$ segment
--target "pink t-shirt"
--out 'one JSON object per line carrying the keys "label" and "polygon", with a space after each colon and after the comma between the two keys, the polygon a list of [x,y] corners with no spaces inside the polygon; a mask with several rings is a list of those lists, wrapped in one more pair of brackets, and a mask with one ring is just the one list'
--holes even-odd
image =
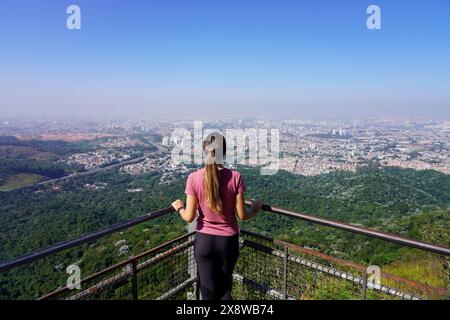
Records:
{"label": "pink t-shirt", "polygon": [[185,192],[188,195],[195,195],[199,202],[198,209],[199,215],[197,221],[197,231],[208,234],[224,236],[232,236],[239,232],[237,221],[235,213],[236,197],[238,193],[243,193],[245,189],[244,181],[239,172],[225,168],[219,170],[220,174],[220,182],[221,194],[223,205],[223,215],[219,215],[209,208],[208,206],[204,188],[204,175],[205,169],[203,168],[190,174],[187,180]]}

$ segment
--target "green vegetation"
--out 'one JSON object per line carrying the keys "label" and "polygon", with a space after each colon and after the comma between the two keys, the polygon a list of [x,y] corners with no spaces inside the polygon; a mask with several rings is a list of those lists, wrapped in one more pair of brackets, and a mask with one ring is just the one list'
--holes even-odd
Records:
{"label": "green vegetation", "polygon": [[[72,154],[81,153],[96,150],[104,143],[112,138],[100,138],[90,141],[67,142],[63,141],[22,140],[9,136],[0,136],[0,191],[6,190],[10,190],[31,185],[38,182],[51,179],[60,178],[69,174],[86,171],[83,166],[75,164],[68,165],[63,161],[59,161]],[[138,145],[116,147],[115,150],[125,151],[129,152],[132,159],[142,156],[145,153],[158,151],[153,142],[161,138],[157,135],[146,133],[132,136],[130,137],[143,143]],[[107,166],[118,163],[117,161],[113,161],[102,166]]]}
{"label": "green vegetation", "polygon": [[19,173],[17,174],[10,175],[5,179],[4,179],[2,184],[0,186],[0,191],[4,191],[9,190],[16,189],[37,183],[38,183],[47,179],[47,178],[41,175],[36,174],[32,173]]}
{"label": "green vegetation", "polygon": [[[17,157],[18,147],[28,148],[29,152],[32,153],[32,157],[34,157],[38,154],[46,153],[53,154],[60,156],[77,153],[87,152],[93,150],[94,146],[93,142],[89,141],[79,141],[75,143],[56,140],[45,141],[39,140],[20,140],[15,137],[11,136],[0,136],[0,146],[9,146],[9,150],[13,146],[17,147],[14,153],[13,152],[13,157]],[[1,157],[6,157],[4,154],[0,154]]]}
{"label": "green vegetation", "polygon": [[[331,219],[352,223],[435,243],[450,246],[448,236],[450,228],[450,176],[438,172],[369,167],[355,173],[339,172],[313,177],[298,176],[284,172],[271,176],[260,176],[258,168],[239,168],[243,175],[247,186],[247,198],[259,197],[272,205],[310,213]],[[170,184],[159,184],[160,175],[155,173],[135,177],[118,173],[116,169],[58,182],[57,190],[50,185],[0,193],[0,260],[6,260],[33,250],[103,228],[145,213],[169,206],[172,200],[183,196],[186,175],[180,175],[176,181]],[[449,282],[447,260],[400,246],[298,221],[264,211],[254,219],[240,224],[242,228],[252,230],[360,263],[388,266],[392,272],[427,283],[445,288]],[[26,298],[35,297],[64,284],[66,265],[80,261],[84,276],[126,258],[118,255],[113,241],[126,240],[131,250],[127,256],[150,248],[185,232],[185,225],[177,215],[173,214],[97,241],[91,244],[72,250],[68,250],[58,255],[27,267],[0,275],[0,298]],[[85,184],[101,183],[107,183],[105,189],[94,190],[86,188]],[[407,274],[401,270],[409,264],[421,265]],[[439,271],[429,273],[429,265],[420,263],[429,260]],[[143,188],[142,193],[128,193],[128,188]]]}
{"label": "green vegetation", "polygon": [[24,187],[39,182],[50,179],[59,178],[71,173],[84,170],[81,166],[67,165],[57,161],[60,157],[66,155],[87,150],[90,148],[88,142],[71,143],[59,141],[19,140],[17,138],[8,136],[0,136],[0,191],[9,190]]}
{"label": "green vegetation", "polygon": [[51,178],[58,178],[63,176],[70,172],[70,167],[64,164],[56,163],[48,161],[24,160],[19,161],[15,160],[7,159],[0,159],[0,180],[11,175],[23,173],[32,173],[46,177]]}
{"label": "green vegetation", "polygon": [[52,160],[56,158],[56,154],[46,151],[39,151],[31,147],[26,146],[10,145],[0,145],[0,158],[15,159],[24,159],[47,160]]}

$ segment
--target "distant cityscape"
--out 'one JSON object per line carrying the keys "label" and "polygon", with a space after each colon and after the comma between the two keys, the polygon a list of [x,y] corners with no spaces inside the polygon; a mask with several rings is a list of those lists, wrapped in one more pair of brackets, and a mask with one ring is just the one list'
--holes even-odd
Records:
{"label": "distant cityscape", "polygon": [[[389,119],[347,120],[282,120],[227,119],[204,122],[205,128],[215,128],[221,130],[236,128],[242,129],[253,128],[280,129],[280,170],[285,170],[295,174],[310,176],[318,175],[338,170],[354,171],[359,167],[372,163],[376,163],[382,166],[391,166],[421,170],[430,169],[450,174],[450,120],[407,120]],[[155,171],[162,173],[161,184],[173,181],[175,173],[186,172],[197,166],[188,164],[173,164],[169,153],[178,138],[171,135],[175,128],[193,129],[193,121],[173,121],[147,118],[133,119],[83,120],[38,120],[37,119],[0,119],[0,136],[13,136],[20,140],[58,140],[70,142],[91,141],[99,141],[95,150],[83,153],[76,153],[56,160],[63,163],[80,165],[87,171],[104,167],[113,164],[125,163],[120,169],[121,174],[138,175]],[[156,137],[152,143],[158,147],[154,152],[149,152],[144,149],[150,144],[139,137],[148,134]],[[100,189],[104,187],[102,184],[85,187]],[[139,157],[143,159],[130,163],[125,162]],[[130,190],[130,192],[139,192],[139,190]]]}

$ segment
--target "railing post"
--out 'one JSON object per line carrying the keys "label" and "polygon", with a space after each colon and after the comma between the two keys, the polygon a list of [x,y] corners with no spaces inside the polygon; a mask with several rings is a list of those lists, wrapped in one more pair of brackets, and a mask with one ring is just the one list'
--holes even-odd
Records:
{"label": "railing post", "polygon": [[364,270],[364,272],[362,280],[363,280],[362,287],[362,300],[366,300],[367,286],[368,277],[367,276],[367,270]]}
{"label": "railing post", "polygon": [[[200,285],[197,266],[195,259],[194,252],[194,247],[190,247],[188,250],[188,270],[187,270],[191,278],[197,277],[197,281],[193,284],[194,290],[194,295],[196,300],[200,300],[201,296],[200,289]],[[197,224],[197,220],[195,219],[194,221],[188,224],[187,229],[188,233],[195,232]],[[193,235],[194,239],[197,235]]]}
{"label": "railing post", "polygon": [[288,259],[288,254],[289,254],[287,246],[284,246],[284,255],[283,278],[283,300],[287,300],[287,283]]}
{"label": "railing post", "polygon": [[138,291],[137,274],[137,264],[136,260],[132,260],[132,299],[134,300],[138,300]]}

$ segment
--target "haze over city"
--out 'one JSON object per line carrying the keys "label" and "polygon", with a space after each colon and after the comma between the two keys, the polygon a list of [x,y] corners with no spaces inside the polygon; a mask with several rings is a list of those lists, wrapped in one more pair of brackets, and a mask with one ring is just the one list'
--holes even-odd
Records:
{"label": "haze over city", "polygon": [[200,1],[135,1],[128,3],[102,0],[92,1],[79,0],[75,2],[81,9],[81,30],[66,29],[67,7],[72,1],[39,1],[7,0],[0,3],[0,36],[2,40],[0,55],[0,96],[1,116],[107,116],[112,115],[198,117],[222,116],[241,117],[253,116],[302,117],[372,117],[377,116],[450,118],[450,104],[450,1],[444,1],[404,1],[375,1],[381,9],[382,30],[369,30],[366,25],[368,1]]}

